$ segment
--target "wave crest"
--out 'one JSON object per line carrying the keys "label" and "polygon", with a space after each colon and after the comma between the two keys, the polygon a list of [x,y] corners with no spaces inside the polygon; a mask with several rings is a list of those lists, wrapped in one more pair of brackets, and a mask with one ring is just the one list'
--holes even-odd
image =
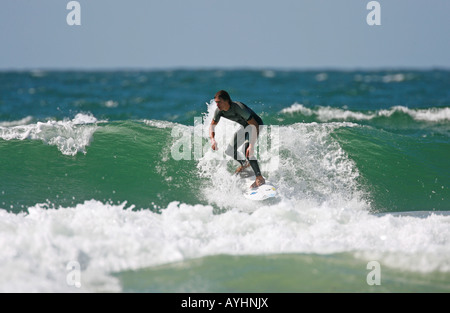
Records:
{"label": "wave crest", "polygon": [[[60,121],[50,120],[46,122],[38,122],[34,124],[7,126],[0,126],[0,138],[4,140],[24,140],[28,139],[35,140],[40,140],[47,144],[56,146],[62,154],[73,156],[80,152],[86,154],[86,148],[92,140],[94,132],[98,129],[97,123],[98,121],[93,115],[80,113],[71,120],[67,119]],[[24,119],[23,122],[29,122],[29,119]]]}
{"label": "wave crest", "polygon": [[305,116],[309,116],[316,117],[319,121],[324,122],[335,120],[355,120],[359,121],[364,120],[370,120],[381,117],[390,117],[393,115],[398,113],[410,116],[412,118],[417,121],[438,122],[450,121],[450,107],[421,109],[412,109],[402,106],[395,106],[389,109],[361,112],[339,108],[335,108],[327,106],[320,106],[313,108],[305,107],[303,104],[295,103],[287,108],[282,109],[279,113],[286,114],[301,114]]}

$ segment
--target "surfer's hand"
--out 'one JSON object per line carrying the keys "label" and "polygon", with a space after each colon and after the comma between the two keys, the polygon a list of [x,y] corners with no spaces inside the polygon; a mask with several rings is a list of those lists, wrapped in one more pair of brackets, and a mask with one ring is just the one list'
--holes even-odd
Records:
{"label": "surfer's hand", "polygon": [[213,150],[217,150],[217,144],[215,140],[213,138],[211,141],[212,148]]}

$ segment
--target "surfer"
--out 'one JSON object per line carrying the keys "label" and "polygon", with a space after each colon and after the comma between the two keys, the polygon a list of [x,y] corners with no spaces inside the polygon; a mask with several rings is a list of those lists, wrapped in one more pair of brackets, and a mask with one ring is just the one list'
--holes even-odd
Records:
{"label": "surfer", "polygon": [[[255,182],[249,187],[252,188],[259,187],[265,183],[265,180],[261,174],[258,162],[254,155],[254,149],[257,138],[259,134],[259,126],[264,124],[263,123],[262,119],[252,110],[242,102],[232,101],[229,94],[224,90],[220,90],[216,94],[214,99],[217,105],[217,108],[210,126],[210,136],[212,148],[213,150],[217,150],[217,144],[215,140],[215,127],[218,123],[221,117],[223,117],[238,123],[244,127],[235,133],[232,140],[226,149],[225,153],[238,161],[242,165],[237,168],[236,173],[240,172],[251,165],[256,177]],[[243,142],[244,146],[244,152],[245,158],[241,157],[238,157],[238,148]]]}

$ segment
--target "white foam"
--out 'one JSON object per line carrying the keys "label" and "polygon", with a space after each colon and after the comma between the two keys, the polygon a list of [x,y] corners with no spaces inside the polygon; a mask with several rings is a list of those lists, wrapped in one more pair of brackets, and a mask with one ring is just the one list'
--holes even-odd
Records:
{"label": "white foam", "polygon": [[325,122],[333,120],[370,120],[382,116],[389,117],[395,113],[400,112],[410,116],[417,121],[426,121],[433,122],[450,121],[450,108],[447,107],[443,108],[415,109],[411,109],[403,106],[396,106],[389,109],[385,109],[376,111],[359,112],[338,108],[319,106],[315,108],[309,108],[299,103],[295,103],[289,107],[282,109],[279,113],[286,114],[291,114],[300,113],[306,116],[311,116],[315,115],[319,121]]}
{"label": "white foam", "polygon": [[65,155],[75,155],[80,152],[86,154],[86,148],[90,143],[97,128],[97,120],[93,115],[79,113],[72,120],[66,119],[60,121],[50,120],[46,122],[38,122],[34,124],[11,126],[0,126],[0,138],[7,140],[24,140],[28,139],[35,140],[40,140],[47,144],[56,146],[61,153]]}
{"label": "white foam", "polygon": [[440,122],[441,121],[450,121],[450,108],[441,108],[419,109],[410,109],[406,107],[400,106],[396,106],[388,110],[380,110],[377,115],[390,116],[396,112],[401,112],[410,115],[414,119],[418,121]]}
{"label": "white foam", "polygon": [[26,125],[30,123],[33,119],[33,117],[32,116],[28,116],[24,118],[19,120],[13,121],[6,121],[0,122],[0,127],[11,127],[21,125]]}
{"label": "white foam", "polygon": [[375,74],[363,75],[359,74],[355,75],[354,80],[358,82],[372,83],[376,82],[391,83],[399,83],[401,82],[413,80],[416,76],[414,74],[410,73],[389,73],[391,74],[379,75]]}
{"label": "white foam", "polygon": [[[204,178],[205,200],[212,205],[194,205],[172,202],[158,214],[148,210],[134,211],[126,203],[115,205],[92,200],[72,207],[54,209],[45,205],[36,205],[28,209],[28,213],[15,214],[0,210],[0,291],[38,291],[42,292],[65,291],[120,291],[120,283],[112,274],[116,272],[139,269],[188,259],[221,254],[233,255],[294,253],[317,254],[352,253],[359,258],[402,270],[428,273],[434,271],[450,273],[450,215],[432,214],[424,217],[388,215],[378,216],[370,213],[370,206],[365,200],[365,193],[357,183],[359,174],[355,164],[331,135],[335,129],[343,127],[360,127],[351,123],[299,123],[280,127],[279,166],[275,168],[268,157],[261,165],[264,175],[277,185],[281,200],[276,203],[255,203],[244,198],[239,185],[240,179],[232,174],[227,165],[236,166],[235,160],[226,161],[214,159],[214,153],[210,148],[198,163],[199,175]],[[80,264],[81,289],[67,284],[67,266],[71,261]],[[232,135],[228,132],[221,134],[231,126],[223,118],[216,129],[219,147],[224,147]],[[208,128],[215,106],[210,102],[203,127]],[[174,125],[152,121],[149,125],[166,128]],[[80,117],[78,126],[93,126]],[[214,212],[217,207],[223,209],[220,213]]]}
{"label": "white foam", "polygon": [[104,105],[105,107],[110,108],[114,108],[118,107],[119,103],[117,101],[109,100],[105,102]]}
{"label": "white foam", "polygon": [[[168,121],[160,120],[143,120],[143,124],[144,122],[146,125],[154,127],[163,129],[170,128],[178,127],[182,127],[185,126],[181,124]],[[188,128],[188,126],[185,127]]]}
{"label": "white foam", "polygon": [[282,109],[279,113],[288,114],[293,114],[298,112],[306,116],[311,116],[316,115],[319,121],[323,121],[324,122],[332,120],[346,120],[350,119],[361,120],[368,120],[374,118],[377,114],[366,114],[338,108],[328,107],[324,107],[320,106],[314,109],[308,108],[303,105],[298,103],[294,103],[294,104],[287,108]]}
{"label": "white foam", "polygon": [[[339,144],[331,135],[336,128],[357,126],[356,124],[346,123],[329,123],[325,124],[313,123],[306,124],[298,123],[297,124],[280,126],[276,125],[278,138],[273,137],[268,148],[258,154],[259,164],[264,177],[274,183],[280,195],[286,199],[299,200],[307,198],[318,203],[325,201],[362,199],[365,195],[356,181],[359,175],[356,165],[346,154]],[[226,208],[239,207],[244,210],[249,210],[255,207],[255,203],[249,200],[243,200],[242,193],[241,179],[233,175],[234,169],[240,165],[229,157],[225,158],[223,150],[225,150],[239,126],[225,119],[221,119],[220,123],[216,126],[216,140],[219,147],[219,151],[206,150],[203,158],[198,161],[199,174],[208,181],[204,188],[204,196],[208,202]],[[211,102],[208,106],[208,112],[205,118],[204,130],[206,134],[216,106]],[[261,130],[259,141],[263,139],[271,128]],[[360,205],[364,206],[363,200]]]}
{"label": "white foam", "polygon": [[266,70],[262,71],[262,76],[266,78],[274,78],[276,76],[276,72],[271,70]]}
{"label": "white foam", "polygon": [[[15,214],[0,210],[0,292],[120,291],[120,283],[112,274],[116,272],[140,269],[172,262],[218,254],[241,255],[255,254],[306,253],[329,254],[346,252],[367,260],[375,260],[386,266],[408,271],[429,272],[433,271],[450,272],[450,216],[432,214],[424,218],[392,215],[376,216],[360,208],[360,203],[353,201],[315,203],[309,200],[286,200],[274,205],[261,207],[251,214],[234,209],[215,215],[213,207],[206,205],[191,205],[175,202],[170,203],[160,214],[148,210],[134,211],[125,204],[117,205],[106,204],[92,200],[71,208],[54,209],[39,205],[29,208],[29,214]],[[67,269],[68,262],[77,262],[80,266],[81,289],[68,284],[67,277],[70,273]]]}
{"label": "white foam", "polygon": [[304,106],[303,104],[295,103],[294,104],[287,108],[282,109],[281,112],[282,113],[289,113],[291,114],[299,112],[300,113],[307,116],[311,116],[313,114],[313,110]]}

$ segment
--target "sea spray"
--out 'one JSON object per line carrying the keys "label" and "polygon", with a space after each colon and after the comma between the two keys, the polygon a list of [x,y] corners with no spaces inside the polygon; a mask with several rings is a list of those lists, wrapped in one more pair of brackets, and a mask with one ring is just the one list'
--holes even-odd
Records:
{"label": "sea spray", "polygon": [[327,106],[309,107],[299,103],[295,103],[290,106],[281,110],[280,113],[285,114],[301,114],[307,117],[315,116],[319,122],[338,121],[362,121],[385,117],[390,117],[395,114],[401,114],[408,116],[417,121],[440,122],[450,121],[450,107],[423,109],[412,109],[402,106],[395,106],[389,109],[383,109],[375,111],[357,111]]}
{"label": "sea spray", "polygon": [[[72,120],[66,119],[60,121],[50,120],[46,122],[39,122],[32,124],[9,126],[0,126],[0,138],[6,140],[24,140],[28,139],[35,140],[40,140],[45,143],[51,145],[56,146],[61,153],[65,155],[73,156],[80,152],[86,154],[86,148],[92,140],[93,135],[97,129],[97,120],[94,116],[79,113]],[[29,119],[21,121],[27,123]]]}
{"label": "sea spray", "polygon": [[[287,292],[304,291],[449,291],[449,161],[449,71],[307,71],[213,70],[42,72],[0,72],[0,209],[0,290],[7,291],[193,291],[199,290]],[[238,163],[230,159],[215,159],[220,151],[212,152],[207,135],[214,103],[204,104],[222,87],[229,91],[233,99],[244,102],[262,117],[267,126],[279,126],[278,161],[273,163],[273,152],[260,155],[263,174],[278,184],[281,197],[276,202],[256,203],[242,200],[240,188],[243,180],[232,175]],[[176,126],[193,133],[194,117],[204,117],[202,140],[204,145],[203,158],[177,161],[170,154],[176,139],[170,135]],[[380,264],[381,286],[369,286],[366,280],[368,264]],[[217,130],[219,149],[225,148],[234,132],[222,129],[227,121],[222,119]]]}
{"label": "sea spray", "polygon": [[[358,125],[352,123],[310,124],[297,123],[292,125],[275,125],[277,130],[276,137],[272,137],[270,149],[265,149],[261,155],[260,160],[263,175],[277,186],[281,198],[288,199],[302,200],[306,198],[319,203],[327,201],[351,201],[358,198],[365,208],[363,197],[364,192],[357,182],[359,174],[355,164],[346,154],[335,139],[331,135],[337,129],[343,127],[354,127]],[[244,200],[242,196],[242,189],[239,179],[234,176],[233,165],[237,167],[237,163],[230,158],[218,161],[213,158],[217,152],[210,149],[198,163],[199,173],[210,181],[205,188],[204,194],[209,203],[214,203],[222,207],[240,207],[251,208],[259,205]],[[225,149],[233,133],[229,131],[239,129],[231,123],[225,120],[216,126],[216,139],[220,148]],[[208,106],[208,113],[205,120],[210,120],[215,108],[212,100]]]}
{"label": "sea spray", "polygon": [[91,201],[87,201],[74,207],[52,209],[37,205],[28,209],[28,213],[16,214],[0,210],[0,238],[2,249],[0,271],[0,291],[76,291],[74,287],[66,284],[67,264],[74,261],[80,263],[81,291],[120,291],[120,285],[112,273],[133,270],[201,257],[224,254],[233,255],[259,255],[292,253],[309,254],[323,254],[350,253],[363,260],[376,260],[385,266],[405,271],[419,271],[425,273],[438,271],[446,275],[450,270],[448,259],[450,248],[448,244],[450,216],[435,214],[425,217],[399,216],[389,215],[377,216],[361,210],[358,203],[318,203],[306,200],[285,200],[272,206],[262,206],[251,215],[235,208],[216,215],[212,206],[183,204],[178,202],[171,203],[159,213],[148,210],[133,210],[133,206],[125,203],[117,205]]}

